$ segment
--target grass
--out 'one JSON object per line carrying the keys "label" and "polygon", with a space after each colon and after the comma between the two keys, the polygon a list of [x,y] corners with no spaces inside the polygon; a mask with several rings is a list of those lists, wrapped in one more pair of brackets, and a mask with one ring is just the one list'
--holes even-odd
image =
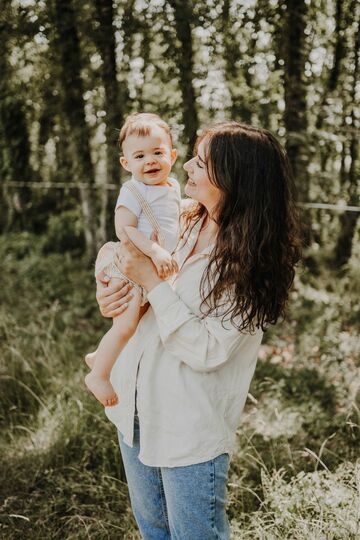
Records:
{"label": "grass", "polygon": [[[83,380],[86,371],[83,354],[92,349],[109,324],[99,316],[95,300],[92,273],[75,252],[62,254],[50,252],[41,239],[23,233],[0,238],[0,256],[3,264],[0,317],[1,464],[0,473],[0,537],[6,539],[115,539],[139,539],[132,515],[114,428],[106,419],[100,406],[85,390]],[[359,343],[356,326],[359,320],[359,309],[354,291],[360,290],[355,263],[351,261],[346,275],[335,280],[333,271],[327,270],[316,276],[301,274],[296,283],[288,319],[267,332],[245,411],[230,472],[228,510],[234,539],[360,539],[360,463],[359,459],[360,436]]]}

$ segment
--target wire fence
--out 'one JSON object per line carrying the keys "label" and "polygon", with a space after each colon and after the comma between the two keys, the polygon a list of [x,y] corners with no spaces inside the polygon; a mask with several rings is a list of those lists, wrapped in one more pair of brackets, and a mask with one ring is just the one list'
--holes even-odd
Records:
{"label": "wire fence", "polygon": [[[71,189],[82,189],[101,190],[105,189],[111,191],[119,190],[121,185],[111,184],[93,184],[70,182],[42,182],[36,181],[32,182],[20,181],[12,181],[5,184],[8,187],[25,187],[37,189],[60,189],[64,190]],[[342,201],[335,204],[318,202],[299,202],[298,205],[303,208],[321,209],[339,212],[360,212],[360,206],[347,205]]]}

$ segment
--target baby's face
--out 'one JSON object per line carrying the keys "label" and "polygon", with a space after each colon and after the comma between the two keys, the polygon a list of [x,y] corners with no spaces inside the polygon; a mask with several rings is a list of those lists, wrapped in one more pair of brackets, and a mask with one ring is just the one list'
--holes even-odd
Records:
{"label": "baby's face", "polygon": [[163,129],[155,125],[151,130],[150,134],[146,136],[130,135],[124,140],[122,147],[124,156],[120,158],[120,162],[125,169],[133,174],[135,179],[149,185],[166,185],[168,176],[172,166],[176,159],[176,150],[172,148],[169,136]]}

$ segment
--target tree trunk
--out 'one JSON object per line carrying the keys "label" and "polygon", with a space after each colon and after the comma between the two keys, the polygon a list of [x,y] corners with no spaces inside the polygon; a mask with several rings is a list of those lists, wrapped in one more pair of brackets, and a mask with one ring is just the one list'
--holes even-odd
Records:
{"label": "tree trunk", "polygon": [[25,112],[25,99],[16,84],[16,79],[14,71],[9,61],[14,35],[15,14],[12,9],[10,0],[6,0],[2,6],[0,26],[2,33],[2,51],[0,56],[0,176],[2,185],[0,195],[1,206],[0,221],[0,229],[7,232],[17,220],[20,226],[28,226],[24,213],[31,202],[31,195],[28,187],[11,188],[7,183],[13,181],[19,181],[23,182],[30,181],[32,177],[32,170],[30,164],[30,149],[29,132]]}
{"label": "tree trunk", "polygon": [[193,84],[194,75],[193,70],[193,49],[191,27],[191,22],[193,18],[192,6],[189,0],[169,0],[169,3],[172,7],[174,11],[176,34],[180,44],[177,47],[177,56],[180,78],[179,83],[183,101],[182,106],[185,138],[188,146],[188,155],[192,155],[193,149],[196,139],[199,125],[196,104],[195,90]]}
{"label": "tree trunk", "polygon": [[[233,120],[241,122],[250,123],[252,117],[251,108],[244,102],[244,98],[239,83],[239,74],[236,64],[241,58],[240,48],[235,38],[232,34],[232,24],[230,12],[230,0],[224,0],[222,9],[221,18],[222,27],[221,30],[223,38],[224,55],[225,65],[225,77],[230,95],[231,101],[230,113]],[[251,80],[245,76],[247,83],[251,84]]]}
{"label": "tree trunk", "polygon": [[71,138],[69,142],[73,158],[73,167],[74,179],[81,184],[79,188],[84,223],[86,248],[88,257],[93,258],[96,254],[99,244],[97,237],[98,223],[96,208],[96,196],[93,165],[91,161],[90,148],[90,131],[86,122],[83,95],[83,84],[81,76],[81,59],[79,39],[75,23],[75,10],[71,0],[54,0],[53,19],[54,17],[55,34],[53,46],[57,47],[60,57],[60,84],[62,88],[62,98],[64,114],[69,124],[71,132]]}
{"label": "tree trunk", "polygon": [[305,52],[306,48],[305,39],[306,14],[307,10],[305,0],[286,0],[286,6],[287,10],[285,24],[285,75],[284,79],[285,99],[285,106],[284,121],[287,134],[287,151],[294,172],[300,199],[306,201],[308,196],[309,182],[307,169],[308,163],[308,154],[306,144],[307,119],[306,110],[306,85],[304,81],[304,73],[306,56]]}
{"label": "tree trunk", "polygon": [[130,109],[129,104],[130,99],[129,94],[129,90],[127,84],[127,80],[131,70],[130,61],[133,57],[134,37],[138,31],[138,20],[135,14],[135,0],[125,0],[121,26],[123,45],[123,59],[121,68],[121,72],[123,84],[120,85],[120,101],[122,105],[122,109],[126,112]]}
{"label": "tree trunk", "polygon": [[[104,87],[106,114],[105,120],[106,126],[105,130],[106,140],[106,177],[105,182],[108,184],[114,183],[118,185],[120,178],[119,153],[117,141],[117,131],[123,123],[124,109],[123,105],[119,99],[119,95],[116,68],[116,47],[114,21],[113,4],[112,0],[95,0],[97,17],[99,24],[95,34],[98,48],[103,62],[101,68],[101,75]],[[102,244],[107,239],[108,206],[109,202],[108,191],[105,186],[101,193],[101,199],[100,220],[98,237]]]}
{"label": "tree trunk", "polygon": [[[284,82],[285,104],[284,122],[287,134],[286,141],[286,149],[294,174],[299,200],[305,203],[308,199],[309,189],[309,177],[308,172],[309,154],[306,142],[307,138],[306,89],[304,74],[306,55],[306,46],[305,33],[307,9],[305,0],[286,0],[286,11],[284,27]],[[306,244],[310,244],[311,232],[311,225],[310,214],[303,212],[303,220],[304,240]]]}
{"label": "tree trunk", "polygon": [[[358,19],[355,31],[353,82],[350,101],[351,105],[351,111],[350,115],[351,121],[351,134],[349,151],[351,160],[349,170],[346,181],[347,201],[348,205],[358,205],[359,173],[359,123],[356,112],[356,86],[358,82],[359,74],[360,34],[360,24],[359,20],[360,12],[359,6],[357,6],[358,14]],[[347,263],[351,255],[353,239],[358,217],[357,212],[344,212],[340,217],[340,231],[335,250],[335,264],[340,267]]]}
{"label": "tree trunk", "polygon": [[344,17],[344,0],[336,0],[335,29],[335,43],[333,64],[329,72],[328,78],[323,91],[322,98],[316,123],[316,128],[320,130],[321,129],[326,116],[326,111],[325,107],[330,94],[336,89],[341,71],[341,64],[344,57],[346,48],[345,43],[344,28],[345,24]]}

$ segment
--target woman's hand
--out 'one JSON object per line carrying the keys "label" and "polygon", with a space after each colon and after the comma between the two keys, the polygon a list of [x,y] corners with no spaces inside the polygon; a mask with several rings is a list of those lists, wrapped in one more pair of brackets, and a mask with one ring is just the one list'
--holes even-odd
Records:
{"label": "woman's hand", "polygon": [[132,280],[145,288],[148,292],[158,284],[162,282],[157,273],[157,271],[151,259],[142,253],[130,240],[124,229],[122,229],[119,235],[119,239],[121,243],[116,254],[116,263],[120,271],[130,278]]}
{"label": "woman's hand", "polygon": [[96,297],[101,313],[104,317],[109,317],[113,318],[119,315],[125,311],[132,297],[132,291],[133,285],[129,282],[125,280],[116,280],[116,284],[112,285],[109,285],[110,277],[105,276],[97,279],[97,286]]}

